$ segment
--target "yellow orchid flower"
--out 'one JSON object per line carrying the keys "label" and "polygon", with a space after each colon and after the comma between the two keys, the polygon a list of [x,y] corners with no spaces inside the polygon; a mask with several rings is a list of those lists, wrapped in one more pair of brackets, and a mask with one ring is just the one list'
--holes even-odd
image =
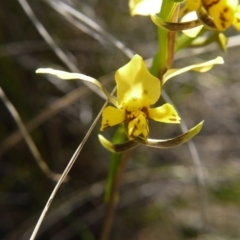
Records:
{"label": "yellow orchid flower", "polygon": [[[211,0],[186,0],[184,7],[181,9],[180,16],[183,16],[190,12],[196,11],[196,12],[200,13],[204,8],[204,10],[208,15],[211,19],[215,26],[219,31],[223,31],[230,27],[232,25],[238,30],[240,30],[240,9],[238,4],[238,0],[217,0],[219,1]],[[208,25],[207,23],[203,21],[206,25]]]}
{"label": "yellow orchid flower", "polygon": [[[129,0],[129,7],[131,16],[138,15],[146,16],[150,15],[150,16],[152,20],[157,26],[166,30],[173,31],[179,31],[184,30],[191,29],[200,25],[202,23],[198,20],[193,21],[195,20],[189,19],[192,20],[187,22],[185,21],[180,23],[174,22],[169,22],[165,21],[158,16],[157,13],[159,13],[161,8],[162,2],[162,0]],[[193,1],[186,2],[186,7],[185,5],[186,14],[188,11],[186,10],[194,8],[198,9],[200,6],[200,0],[199,1],[199,7],[197,3],[198,1]],[[203,28],[202,27],[201,25],[199,29]],[[190,5],[189,7],[187,6]]]}
{"label": "yellow orchid flower", "polygon": [[139,55],[135,55],[130,62],[116,71],[115,78],[117,85],[117,98],[111,95],[98,80],[80,73],[71,73],[59,70],[48,68],[41,68],[36,71],[36,73],[46,73],[54,75],[65,80],[79,79],[88,82],[92,83],[99,87],[107,98],[114,106],[107,106],[103,111],[102,115],[101,132],[107,128],[125,122],[127,129],[128,141],[124,143],[115,145],[108,141],[103,136],[99,135],[99,140],[104,147],[113,152],[119,152],[128,150],[139,144],[144,144],[150,147],[159,148],[169,148],[179,146],[193,137],[202,129],[203,121],[185,133],[172,139],[159,140],[147,138],[149,134],[148,121],[149,119],[166,123],[180,123],[180,118],[171,104],[167,103],[159,107],[154,108],[150,107],[157,102],[161,94],[161,86],[165,84],[168,80],[175,76],[191,70],[201,72],[205,72],[211,69],[216,64],[222,64],[224,60],[220,57],[203,63],[191,65],[180,69],[168,69],[161,80],[160,80],[149,73],[143,59]]}
{"label": "yellow orchid flower", "polygon": [[186,0],[184,5],[180,12],[180,18],[194,11],[198,13],[199,20],[195,20],[195,18],[188,18],[192,21],[178,23],[166,22],[157,15],[156,15],[160,10],[162,0],[129,0],[129,6],[130,12],[132,16],[137,15],[141,15],[145,16],[149,15],[154,23],[158,26],[167,30],[174,31],[180,31],[195,28],[195,31],[188,31],[187,34],[194,38],[201,28],[199,25],[202,24],[211,29],[216,29],[220,31],[224,31],[232,25],[240,32],[240,9],[239,0]]}
{"label": "yellow orchid flower", "polygon": [[127,134],[130,140],[142,135],[146,139],[149,133],[148,123],[148,119],[166,123],[180,123],[180,119],[177,113],[171,104],[164,104],[162,107],[152,108],[150,106],[156,103],[160,96],[161,92],[161,84],[159,79],[150,74],[143,60],[139,55],[135,55],[130,62],[118,70],[115,75],[115,79],[117,84],[117,98],[118,106],[116,107],[109,106],[104,109],[102,116],[101,132],[102,131],[109,127],[116,125],[125,121],[127,125]]}

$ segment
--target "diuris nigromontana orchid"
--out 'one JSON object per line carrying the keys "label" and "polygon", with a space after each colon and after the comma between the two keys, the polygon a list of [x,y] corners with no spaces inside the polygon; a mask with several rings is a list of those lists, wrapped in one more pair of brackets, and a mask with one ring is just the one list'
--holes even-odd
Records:
{"label": "diuris nigromontana orchid", "polygon": [[[180,16],[186,15],[186,14],[190,12],[195,11],[199,13],[205,11],[209,16],[212,20],[217,30],[222,31],[224,31],[232,25],[239,31],[240,31],[240,8],[239,1],[237,0],[217,0],[219,1],[213,0],[186,0],[184,7],[181,9]],[[204,24],[207,25],[207,23]]]}
{"label": "diuris nigromontana orchid", "polygon": [[107,106],[103,111],[102,116],[101,131],[118,124],[125,123],[126,127],[126,133],[129,139],[126,143],[114,145],[110,142],[100,135],[99,139],[103,146],[109,150],[115,152],[119,152],[127,150],[139,144],[144,144],[151,147],[164,148],[175,147],[187,141],[198,133],[202,127],[202,123],[197,125],[186,133],[175,138],[164,140],[156,140],[148,138],[149,133],[148,120],[151,119],[159,122],[170,123],[180,123],[180,118],[171,104],[167,103],[159,107],[154,108],[150,107],[157,102],[161,94],[161,87],[171,78],[187,71],[192,70],[203,72],[210,70],[214,64],[223,64],[223,60],[220,56],[213,60],[179,69],[170,69],[166,72],[161,80],[150,74],[143,60],[139,55],[135,55],[131,60],[131,61],[116,71],[115,78],[117,86],[117,99],[109,93],[100,82],[93,78],[79,73],[71,73],[59,70],[55,70],[50,68],[42,68],[35,71],[38,73],[47,73],[55,75],[62,79],[68,80],[73,79],[78,79],[93,83],[101,89],[108,99],[114,106]]}
{"label": "diuris nigromontana orchid", "polygon": [[186,0],[184,3],[179,15],[182,17],[187,15],[191,12],[196,12],[198,16],[197,19],[194,14],[183,19],[181,23],[177,22],[167,22],[159,17],[159,15],[155,15],[160,12],[160,8],[163,0],[129,0],[129,4],[130,12],[132,16],[137,15],[143,15],[145,16],[150,15],[152,20],[158,27],[163,28],[167,30],[174,31],[181,31],[186,30],[197,27],[196,33],[200,31],[201,27],[197,26],[204,25],[213,30],[224,31],[232,25],[240,32],[240,9],[239,0]]}
{"label": "diuris nigromontana orchid", "polygon": [[105,129],[108,127],[116,125],[125,121],[127,125],[127,134],[130,140],[141,135],[145,138],[148,138],[149,132],[148,124],[147,120],[150,119],[161,122],[170,123],[180,123],[180,118],[172,105],[167,103],[162,106],[155,108],[151,108],[150,106],[156,103],[160,96],[161,92],[161,84],[159,79],[150,74],[143,60],[139,55],[135,55],[130,62],[118,70],[115,75],[115,79],[117,84],[117,100],[118,104],[116,109],[116,107],[109,106],[104,109],[103,114],[101,130]]}

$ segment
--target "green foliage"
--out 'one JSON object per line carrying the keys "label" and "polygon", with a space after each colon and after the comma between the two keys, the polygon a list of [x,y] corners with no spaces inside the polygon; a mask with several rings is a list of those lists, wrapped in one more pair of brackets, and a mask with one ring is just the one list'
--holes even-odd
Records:
{"label": "green foliage", "polygon": [[214,198],[219,201],[226,204],[235,204],[240,205],[240,180],[238,179],[233,180],[235,181],[222,182],[224,183],[220,184],[213,189],[212,189],[211,193]]}

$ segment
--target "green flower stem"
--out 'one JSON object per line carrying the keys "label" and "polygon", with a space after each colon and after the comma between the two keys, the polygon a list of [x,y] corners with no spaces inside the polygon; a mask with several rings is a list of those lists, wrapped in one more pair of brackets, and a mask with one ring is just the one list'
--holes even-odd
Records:
{"label": "green flower stem", "polygon": [[110,233],[116,208],[117,206],[119,195],[119,189],[121,181],[121,178],[129,159],[130,153],[130,151],[124,152],[126,153],[121,154],[121,158],[118,163],[113,177],[112,182],[111,188],[106,207],[106,213],[105,218],[103,224],[100,240],[108,240],[109,238]]}
{"label": "green flower stem", "polygon": [[[111,170],[107,183],[107,189],[105,197],[106,204],[106,215],[103,224],[100,240],[108,240],[110,233],[117,204],[119,195],[119,188],[121,180],[122,175],[129,159],[130,150],[120,155],[112,156],[112,160],[116,157],[117,161],[112,165]],[[158,51],[156,55],[152,66],[151,73],[161,79],[163,75],[170,67],[172,63],[174,52],[174,47],[175,33],[158,28]],[[178,16],[178,3],[176,3],[172,0],[163,0],[161,8],[160,16],[163,20],[170,21],[176,21]]]}
{"label": "green flower stem", "polygon": [[196,39],[202,35],[206,32],[206,30],[204,27],[198,34],[195,38],[192,38],[188,36],[183,33],[178,37],[175,45],[175,52],[177,52],[188,47],[190,47],[195,40]]}
{"label": "green flower stem", "polygon": [[182,49],[189,47],[191,45],[195,38],[188,37],[188,36],[184,34],[180,34],[182,35],[178,37],[177,40],[176,44],[175,45],[175,52],[177,52]]}
{"label": "green flower stem", "polygon": [[[174,48],[175,32],[171,32],[160,28],[158,28],[158,51],[154,58],[154,60],[150,72],[155,76],[161,79],[163,75],[171,66],[173,58],[174,52]],[[173,0],[163,0],[162,3],[161,10],[159,16],[162,20],[170,22],[171,21],[177,21],[178,15],[178,8],[179,4],[174,2]]]}
{"label": "green flower stem", "polygon": [[[222,49],[222,50],[226,51],[226,46],[227,38],[225,37],[226,38],[221,40],[224,42],[220,43],[221,39],[219,38],[219,34],[221,34],[217,31],[214,31],[210,34],[212,35],[205,36],[201,36],[207,31],[206,29],[202,29],[199,34],[195,38],[191,38],[183,34],[178,38],[176,43],[175,46],[175,52],[184,49],[188,47],[193,47],[195,48],[200,47],[204,47],[214,42],[218,43]],[[223,35],[222,35],[223,37],[225,36]],[[225,40],[226,42],[223,41]]]}
{"label": "green flower stem", "polygon": [[[110,197],[113,183],[114,179],[114,176],[116,172],[117,167],[121,161],[122,155],[121,153],[111,153],[110,160],[110,164],[107,178],[106,187],[105,193],[104,200],[107,205],[110,200]],[[120,144],[124,142],[125,142],[126,138],[125,130],[123,125],[119,125],[119,126],[116,131],[112,140],[112,143],[116,144]]]}

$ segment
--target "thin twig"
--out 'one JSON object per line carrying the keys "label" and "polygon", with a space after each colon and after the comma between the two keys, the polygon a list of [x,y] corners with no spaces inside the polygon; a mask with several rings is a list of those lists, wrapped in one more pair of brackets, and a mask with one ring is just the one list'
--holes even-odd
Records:
{"label": "thin twig", "polygon": [[[26,122],[25,126],[28,132],[32,132],[35,129],[60,111],[71,105],[79,99],[85,96],[89,93],[89,91],[86,86],[82,86],[70,92],[69,93],[53,102],[48,106],[40,113],[35,117],[27,123]],[[15,145],[22,139],[22,135],[19,130],[15,132],[14,132],[3,141],[0,146],[0,156],[7,152],[10,149]],[[109,76],[113,77],[112,76],[112,74],[111,74],[100,78],[102,83],[104,84],[109,83]]]}
{"label": "thin twig", "polygon": [[[57,183],[48,200],[42,212],[38,221],[30,238],[30,240],[34,240],[42,223],[45,216],[57,192],[63,182],[64,181],[75,162],[81,151],[87,140],[94,128],[97,122],[100,117],[103,110],[106,106],[108,103],[108,101],[107,100],[101,109],[90,127],[87,132],[82,141],[79,145],[69,162],[61,176]],[[116,86],[113,91],[110,93],[113,94],[116,90]]]}
{"label": "thin twig", "polygon": [[12,116],[18,127],[23,137],[31,152],[34,157],[34,158],[41,169],[46,175],[46,176],[55,181],[58,181],[59,177],[60,179],[60,174],[57,174],[51,171],[46,163],[42,158],[40,153],[37,148],[35,144],[24,125],[22,121],[20,116],[17,111],[13,105],[9,100],[5,94],[1,87],[0,88],[0,97],[5,105]]}
{"label": "thin twig", "polygon": [[[110,34],[99,25],[91,19],[82,13],[78,10],[75,9],[69,5],[63,2],[59,1],[47,1],[51,6],[61,14],[63,15],[63,12],[68,13],[75,17],[81,21],[89,27],[95,31],[95,33],[89,30],[90,29],[86,30],[82,24],[79,28],[84,31],[88,34],[90,33],[92,37],[99,41],[99,35],[96,35],[96,33],[100,34],[100,36],[103,36],[105,40],[109,42],[114,46],[117,48],[129,58],[131,59],[134,55],[133,51],[126,47],[125,46],[122,42],[117,39]],[[70,21],[76,25],[74,21]],[[66,18],[66,13],[65,16]]]}
{"label": "thin twig", "polygon": [[[72,91],[63,97],[57,100],[52,103],[44,110],[34,118],[27,123],[25,125],[25,129],[26,127],[27,131],[31,132],[46,121],[63,109],[67,107],[71,104],[78,100],[80,97],[85,96],[88,91],[86,87],[82,87]],[[5,139],[2,143],[0,147],[0,156],[7,152],[7,151],[15,145],[21,140],[23,136],[20,131],[20,128],[19,130],[15,132]]]}
{"label": "thin twig", "polygon": [[[35,15],[30,6],[26,0],[18,0],[21,6],[36,28],[41,35],[54,52],[65,65],[73,72],[80,72],[79,70],[71,60],[67,56],[57,45],[54,41],[53,39],[47,31],[42,24]],[[105,95],[96,87],[92,84],[85,82],[82,83],[86,85],[86,86],[98,95],[104,99],[105,99]]]}
{"label": "thin twig", "polygon": [[[60,220],[69,215],[70,212],[74,212],[85,203],[88,199],[92,199],[97,196],[101,196],[104,192],[105,186],[106,181],[99,181],[87,186],[82,189],[79,189],[71,193],[55,205],[45,218],[45,224],[42,228],[41,234],[43,234]],[[136,169],[129,171],[123,173],[122,181],[121,185],[125,187],[130,184],[137,183],[140,181],[149,181],[150,184],[160,182],[160,186],[163,182],[163,179],[169,178],[178,180],[184,184],[186,181],[194,185],[195,179],[193,175],[192,168],[188,166],[181,166],[181,168],[184,168],[184,174],[180,179],[177,173],[178,166],[171,166],[167,171],[161,167],[159,169],[155,167],[151,168]],[[17,226],[15,230],[1,240],[14,240],[12,239],[26,240],[31,233],[32,229],[32,222],[34,222],[38,214],[35,214],[26,220],[21,225]],[[126,208],[133,201],[139,201],[139,197],[145,198],[147,196],[138,190],[137,186],[133,195],[132,188],[130,192],[124,192],[124,195],[131,195],[135,200],[128,201],[122,202],[117,206],[120,208]],[[97,214],[94,214],[94,219],[91,221],[87,221],[88,227],[98,221],[100,221],[103,215],[98,216]],[[234,172],[234,177],[238,177],[237,168]],[[86,219],[86,215],[81,215],[81,220]],[[213,175],[220,170],[216,169],[212,173]],[[153,193],[158,195],[159,191],[159,186],[156,193]],[[139,188],[143,188],[141,184],[140,184]],[[130,199],[127,196],[126,199]],[[225,170],[222,168],[223,172]],[[233,176],[231,174],[231,179]]]}

